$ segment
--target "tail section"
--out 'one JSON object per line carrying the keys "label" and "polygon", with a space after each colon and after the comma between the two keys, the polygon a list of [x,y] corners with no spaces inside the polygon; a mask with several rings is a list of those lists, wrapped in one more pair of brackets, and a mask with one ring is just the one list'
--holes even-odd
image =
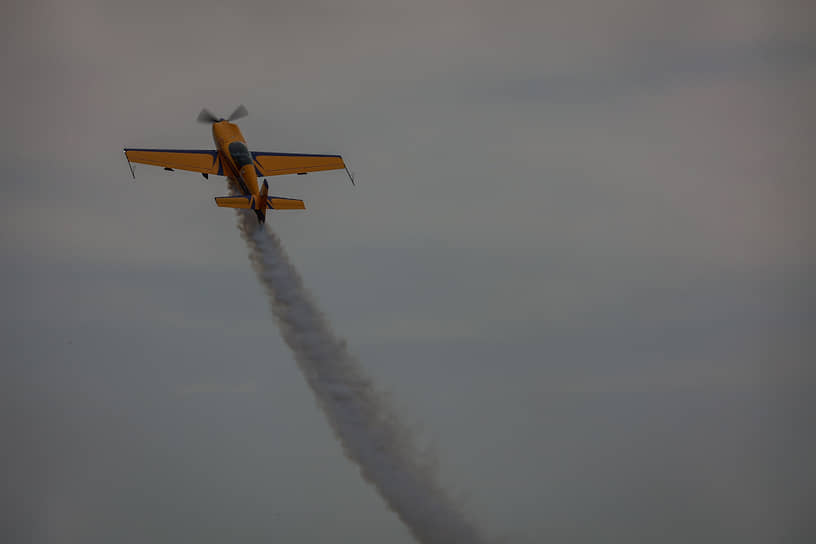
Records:
{"label": "tail section", "polygon": [[259,197],[261,202],[266,202],[266,201],[268,197],[268,187],[269,189],[268,183],[265,179],[261,188]]}
{"label": "tail section", "polygon": [[[242,209],[257,209],[254,205],[254,198],[249,195],[242,196],[216,197],[214,202],[220,207]],[[284,210],[302,210],[306,209],[303,200],[297,199],[278,197],[267,197],[265,209]]]}
{"label": "tail section", "polygon": [[238,209],[252,209],[256,214],[260,223],[265,222],[266,209],[283,210],[300,210],[305,209],[305,205],[303,201],[299,199],[295,199],[279,197],[268,197],[268,185],[265,181],[258,198],[253,195],[248,195],[216,197],[215,202],[217,206],[222,207]]}
{"label": "tail section", "polygon": [[258,209],[254,209],[259,222],[261,224],[265,223],[266,211],[268,207],[268,184],[265,179],[261,188],[258,203],[259,204]]}

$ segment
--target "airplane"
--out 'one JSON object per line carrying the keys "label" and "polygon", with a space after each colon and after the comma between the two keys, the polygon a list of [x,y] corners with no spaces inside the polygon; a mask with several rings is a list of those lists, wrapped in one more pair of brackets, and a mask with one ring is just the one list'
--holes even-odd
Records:
{"label": "airplane", "polygon": [[254,210],[260,224],[265,222],[267,209],[280,210],[306,209],[303,200],[268,195],[268,183],[264,179],[262,187],[258,185],[258,177],[292,174],[304,175],[310,172],[344,169],[355,186],[355,179],[340,155],[297,154],[250,151],[240,130],[232,121],[246,117],[249,111],[241,104],[227,119],[220,118],[203,108],[196,121],[212,125],[212,133],[217,150],[196,150],[123,148],[134,180],[133,162],[163,167],[167,171],[182,170],[198,172],[206,179],[211,175],[225,176],[239,185],[244,194],[235,196],[215,197],[215,204],[220,207]]}

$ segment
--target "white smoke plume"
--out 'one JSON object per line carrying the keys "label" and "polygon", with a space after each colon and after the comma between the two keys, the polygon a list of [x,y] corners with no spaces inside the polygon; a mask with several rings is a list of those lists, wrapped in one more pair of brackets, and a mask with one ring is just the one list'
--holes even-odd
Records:
{"label": "white smoke plume", "polygon": [[437,482],[432,465],[419,454],[410,433],[349,352],[344,341],[338,338],[306,289],[275,234],[268,227],[258,225],[254,215],[238,209],[238,229],[250,250],[249,256],[258,277],[268,293],[271,309],[277,321],[283,338],[294,354],[297,363],[347,457],[357,464],[364,479],[373,485],[387,505],[405,524],[417,541],[423,544],[453,544],[486,542],[484,538]]}

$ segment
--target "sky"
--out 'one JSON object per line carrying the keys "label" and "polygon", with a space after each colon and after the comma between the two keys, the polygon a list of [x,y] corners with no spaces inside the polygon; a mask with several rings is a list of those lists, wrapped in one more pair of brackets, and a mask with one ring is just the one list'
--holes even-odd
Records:
{"label": "sky", "polygon": [[203,106],[223,116],[244,103],[250,115],[239,122],[251,150],[342,154],[357,175],[355,188],[340,171],[270,179],[270,194],[305,199],[307,211],[270,214],[268,219],[327,318],[437,461],[439,478],[471,518],[497,542],[811,542],[815,536],[816,444],[810,429],[816,391],[812,222],[816,77],[816,32],[811,2],[794,0],[470,2],[96,2],[4,2],[2,63],[6,130],[0,134],[2,245],[0,416],[6,481],[0,496],[4,542],[316,542],[412,542],[410,535],[341,452],[275,325],[230,211],[215,207],[211,197],[229,194],[223,179],[138,165],[132,181],[121,147],[212,148],[211,131],[194,120]]}

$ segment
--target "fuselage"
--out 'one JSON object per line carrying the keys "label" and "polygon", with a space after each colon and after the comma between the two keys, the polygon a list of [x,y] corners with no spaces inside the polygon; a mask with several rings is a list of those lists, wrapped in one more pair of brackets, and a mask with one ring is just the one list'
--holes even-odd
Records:
{"label": "fuselage", "polygon": [[258,210],[261,206],[259,195],[259,186],[253,158],[247,147],[246,142],[238,126],[228,121],[220,121],[212,124],[213,138],[224,168],[224,173],[232,180],[239,184],[244,192],[253,196],[256,204],[252,207]]}

